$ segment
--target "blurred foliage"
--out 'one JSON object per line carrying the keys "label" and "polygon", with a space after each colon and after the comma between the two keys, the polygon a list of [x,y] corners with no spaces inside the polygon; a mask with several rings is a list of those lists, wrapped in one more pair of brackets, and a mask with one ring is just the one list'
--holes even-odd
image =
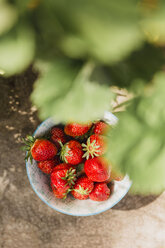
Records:
{"label": "blurred foliage", "polygon": [[40,0],[0,0],[0,74],[7,76],[22,72],[32,63],[40,70],[40,76],[35,85],[31,98],[33,103],[38,107],[40,118],[44,119],[51,115],[62,122],[73,121],[84,122],[102,117],[105,110],[110,110],[110,103],[114,97],[109,86],[125,87],[135,95],[134,99],[130,101],[128,110],[119,116],[120,120],[119,124],[110,137],[110,156],[123,172],[127,172],[134,181],[134,189],[141,192],[159,192],[164,186],[162,182],[164,173],[163,164],[164,137],[162,127],[164,123],[164,112],[163,108],[164,100],[164,88],[163,83],[165,75],[157,72],[164,70],[165,50],[165,0],[120,0],[116,1],[108,0],[55,0],[44,1]]}
{"label": "blurred foliage", "polygon": [[[32,95],[32,99],[35,104],[42,110],[39,114],[44,119],[50,116],[54,117],[56,121],[58,120],[64,122],[70,121],[85,122],[100,118],[103,114],[105,109],[110,109],[110,101],[112,98],[112,94],[108,86],[100,86],[99,84],[89,81],[88,80],[90,74],[93,69],[93,63],[88,63],[80,70],[81,66],[77,64],[74,64],[69,61],[61,61],[57,60],[47,70],[43,77],[39,78],[35,85],[35,88]],[[56,84],[52,83],[56,80]]]}
{"label": "blurred foliage", "polygon": [[[40,1],[37,7],[33,9],[33,14],[32,18],[36,32],[39,46],[38,53],[43,58],[43,49],[50,57],[60,53],[71,58],[82,58],[91,57],[102,62],[108,63],[111,62],[115,62],[119,60],[142,43],[144,34],[140,30],[139,22],[140,18],[140,14],[135,4],[137,1],[124,0],[125,9],[123,6],[123,0],[119,0],[115,3],[111,1],[103,0],[78,0],[80,1],[72,0],[69,3],[65,0],[55,0],[57,1],[48,0],[46,1]],[[53,48],[50,50],[50,46]]]}
{"label": "blurred foliage", "polygon": [[110,159],[117,169],[121,170],[122,173],[127,173],[133,181],[133,191],[137,193],[159,193],[165,189],[165,134],[164,130],[165,124],[165,73],[162,72],[156,75],[153,80],[154,86],[147,89],[142,95],[135,98],[127,109],[127,111],[122,113],[120,117],[120,120],[116,127],[109,132],[108,137],[108,145],[109,151],[107,154],[108,159]]}
{"label": "blurred foliage", "polygon": [[5,76],[9,76],[15,74],[15,73],[19,73],[27,68],[27,67],[31,62],[33,58],[34,54],[35,46],[34,39],[34,35],[28,27],[24,26],[25,27],[18,27],[14,30],[13,30],[2,37],[0,37],[0,68],[5,71]]}
{"label": "blurred foliage", "polygon": [[150,83],[153,77],[156,72],[162,69],[165,63],[165,55],[160,47],[146,43],[142,48],[138,50],[133,52],[129,57],[116,64],[109,67],[105,70],[108,72],[110,78],[112,78],[113,82],[114,83],[118,85],[120,87],[126,87],[130,90],[136,90],[134,86],[134,84],[138,79],[138,84],[140,80],[146,83]]}
{"label": "blurred foliage", "polygon": [[15,7],[6,3],[1,0],[0,3],[0,35],[6,32],[13,26],[17,19],[17,12],[16,8],[13,8]]}
{"label": "blurred foliage", "polygon": [[148,40],[155,43],[160,45],[164,45],[165,41],[165,1],[163,0],[143,0],[142,2],[143,4],[141,5],[142,9],[143,18],[141,21],[142,28]]}
{"label": "blurred foliage", "polygon": [[80,0],[82,1],[71,0],[66,9],[67,1],[65,0],[60,0],[55,2],[59,18],[68,29],[68,34],[62,36],[60,41],[62,50],[69,56],[74,57],[85,56],[87,55],[93,57],[102,62],[108,63],[111,62],[115,62],[126,56],[131,51],[140,45],[143,39],[143,35],[139,27],[138,22],[140,18],[138,9],[135,5],[137,1],[133,0],[133,1],[126,0],[110,1],[104,0],[100,1],[92,0]]}

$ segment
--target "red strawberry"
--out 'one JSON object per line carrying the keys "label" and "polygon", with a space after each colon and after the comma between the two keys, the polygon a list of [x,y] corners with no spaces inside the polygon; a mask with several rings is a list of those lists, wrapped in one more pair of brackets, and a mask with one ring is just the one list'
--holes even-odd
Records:
{"label": "red strawberry", "polygon": [[83,176],[83,177],[78,178],[71,193],[72,193],[72,194],[76,199],[83,200],[87,199],[89,197],[89,193],[93,190],[94,186],[94,183],[90,180],[89,180],[87,176]]}
{"label": "red strawberry", "polygon": [[84,152],[85,150],[85,155],[84,153],[83,157],[86,157],[87,161],[90,158],[94,158],[96,156],[100,156],[104,154],[105,152],[105,140],[103,136],[95,134],[94,134],[90,136],[87,141],[87,144],[82,144],[83,150]]}
{"label": "red strawberry", "polygon": [[57,127],[53,127],[51,130],[51,139],[59,149],[61,147],[60,144],[61,143],[63,144],[67,142],[67,139],[63,130],[62,129]]}
{"label": "red strawberry", "polygon": [[63,169],[70,169],[72,166],[75,170],[74,166],[70,165],[72,164],[65,163],[62,163],[58,164],[58,165],[54,167],[52,172],[53,172]]}
{"label": "red strawberry", "polygon": [[102,121],[98,121],[100,122],[95,123],[93,131],[95,135],[96,134],[102,135],[106,133],[106,132],[109,127],[109,125]]}
{"label": "red strawberry", "polygon": [[83,153],[81,144],[78,141],[72,140],[68,142],[62,147],[60,156],[62,161],[75,165],[76,165],[82,162],[83,158],[82,159]]}
{"label": "red strawberry", "polygon": [[58,190],[62,190],[67,191],[73,184],[74,186],[74,182],[76,179],[76,170],[72,165],[66,164],[62,164],[57,166],[58,168],[55,167],[52,173],[51,174],[51,182]]}
{"label": "red strawberry", "polygon": [[68,193],[69,193],[69,189],[66,188],[62,189],[57,189],[51,182],[51,187],[53,192],[56,197],[57,198],[61,199],[65,199]]}
{"label": "red strawberry", "polygon": [[89,179],[95,182],[103,182],[107,180],[110,176],[110,173],[111,169],[107,162],[104,158],[100,157],[95,158],[87,160],[86,161],[84,167],[85,172]]}
{"label": "red strawberry", "polygon": [[90,194],[89,193],[89,198],[94,201],[104,201],[108,199],[110,195],[110,190],[107,185],[106,183],[102,182],[100,183],[95,183],[94,188]]}
{"label": "red strawberry", "polygon": [[55,165],[57,165],[56,161],[54,160],[44,160],[46,161],[42,161],[38,162],[38,166],[41,170],[43,172],[47,174],[50,174],[52,171]]}
{"label": "red strawberry", "polygon": [[89,128],[90,129],[92,125],[92,123],[84,124],[74,123],[70,123],[66,125],[64,129],[64,132],[68,135],[73,137],[80,136],[81,136],[88,132]]}
{"label": "red strawberry", "polygon": [[31,162],[33,157],[36,161],[40,161],[49,160],[53,159],[57,153],[57,148],[54,144],[49,141],[45,139],[35,139],[34,137],[30,136],[29,135],[25,141],[24,139],[25,144],[26,144],[25,148],[28,152],[26,158],[24,159],[28,159],[30,156]]}

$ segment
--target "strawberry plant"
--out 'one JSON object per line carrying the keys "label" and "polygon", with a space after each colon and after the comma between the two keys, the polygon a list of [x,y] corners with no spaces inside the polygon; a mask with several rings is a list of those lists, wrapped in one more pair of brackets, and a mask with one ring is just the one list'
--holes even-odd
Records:
{"label": "strawberry plant", "polygon": [[[85,126],[89,123],[102,118],[105,110],[113,111],[112,102],[116,96],[112,90],[112,86],[126,89],[133,94],[133,98],[127,102],[125,112],[117,114],[120,120],[116,127],[106,130],[107,153],[105,155],[120,172],[128,174],[133,181],[133,191],[140,193],[161,193],[165,188],[165,139],[164,132],[165,120],[164,101],[165,91],[165,74],[164,70],[165,60],[165,0],[120,0],[116,1],[106,0],[72,0],[68,1],[64,0],[26,0],[22,1],[14,0],[0,0],[0,75],[6,77],[23,72],[32,62],[35,69],[39,71],[39,76],[35,84],[31,97],[32,103],[37,106],[39,117],[43,120],[49,116],[64,124],[80,123]],[[59,144],[55,141],[66,139],[65,135],[58,130],[52,134],[52,140],[59,148]],[[106,126],[102,123],[94,127],[95,133],[99,135]],[[61,192],[53,188],[54,192],[60,197],[64,197],[65,192]],[[75,131],[70,129],[66,128],[66,134]],[[33,142],[31,140],[29,150],[30,155]],[[79,132],[87,132],[88,128],[83,129]],[[80,135],[76,131],[73,137]]]}

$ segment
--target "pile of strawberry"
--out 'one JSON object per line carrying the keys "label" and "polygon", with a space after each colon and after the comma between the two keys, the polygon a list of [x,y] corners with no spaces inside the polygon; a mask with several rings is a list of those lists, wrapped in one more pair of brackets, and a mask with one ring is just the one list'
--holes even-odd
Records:
{"label": "pile of strawberry", "polygon": [[43,172],[50,175],[50,184],[55,197],[62,199],[67,197],[69,191],[76,199],[83,200],[89,198],[94,201],[103,201],[108,199],[110,195],[110,188],[107,184],[113,180],[120,180],[124,177],[117,175],[103,156],[106,150],[106,137],[104,136],[109,126],[102,121],[97,121],[99,122],[85,124],[71,123],[64,125],[66,126],[58,125],[53,127],[49,133],[49,138],[36,138],[29,136],[24,140],[26,145],[25,148],[27,152],[26,159],[30,158],[36,160],[39,168]]}

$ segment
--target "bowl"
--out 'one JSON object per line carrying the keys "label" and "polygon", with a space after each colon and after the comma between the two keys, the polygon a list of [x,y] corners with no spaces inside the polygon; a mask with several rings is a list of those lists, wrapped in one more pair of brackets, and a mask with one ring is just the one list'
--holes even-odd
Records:
{"label": "bowl", "polygon": [[[31,185],[33,189],[39,198],[49,206],[55,210],[64,214],[76,216],[86,216],[95,215],[105,211],[113,207],[126,195],[129,190],[131,186],[131,182],[127,174],[122,181],[114,181],[114,187],[113,192],[108,200],[100,202],[93,201],[89,199],[85,200],[78,200],[69,195],[66,200],[56,198],[53,193],[50,187],[49,176],[45,174],[37,167],[37,163],[33,159],[32,164],[29,159],[26,163],[26,168],[28,177]],[[58,123],[50,118],[47,119],[39,125],[34,133],[34,137],[40,137],[46,133],[49,129]],[[117,117],[110,112],[106,111],[104,115],[104,119],[107,123],[111,125],[115,125],[118,121]]]}

